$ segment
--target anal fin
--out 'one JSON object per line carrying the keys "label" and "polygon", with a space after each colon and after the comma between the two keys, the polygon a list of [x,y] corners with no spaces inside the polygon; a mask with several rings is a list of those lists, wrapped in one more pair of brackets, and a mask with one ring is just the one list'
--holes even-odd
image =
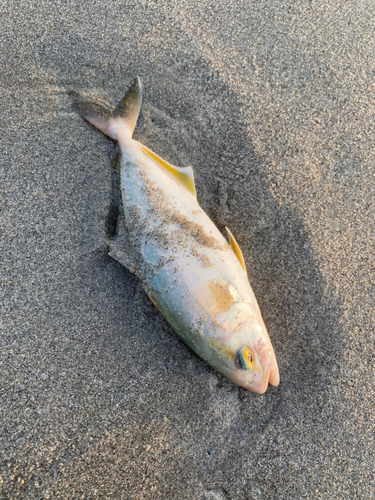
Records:
{"label": "anal fin", "polygon": [[133,255],[132,247],[126,226],[122,201],[122,197],[120,187],[120,156],[118,152],[114,156],[113,162],[112,177],[112,196],[106,223],[106,243],[109,249],[108,254],[133,273],[136,274],[136,267],[131,256]]}
{"label": "anal fin", "polygon": [[109,248],[109,255],[116,260],[125,267],[130,270],[133,274],[137,274],[136,271],[136,266],[133,261],[131,257],[132,253],[132,248],[126,231],[124,215],[122,210],[120,210],[117,221],[116,235],[113,238],[107,237],[106,242]]}

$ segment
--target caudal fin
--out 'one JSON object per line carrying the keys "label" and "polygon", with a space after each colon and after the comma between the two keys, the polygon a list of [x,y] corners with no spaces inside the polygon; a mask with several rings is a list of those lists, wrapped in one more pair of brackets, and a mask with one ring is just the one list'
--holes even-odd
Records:
{"label": "caudal fin", "polygon": [[130,133],[130,136],[132,136],[134,131],[139,114],[142,101],[142,85],[139,77],[137,76],[128,90],[126,94],[119,104],[114,113],[114,118],[120,118],[125,121]]}
{"label": "caudal fin", "polygon": [[116,141],[118,137],[116,131],[116,127],[112,127],[113,123],[124,123],[131,138],[133,134],[139,114],[142,100],[142,86],[139,77],[137,76],[128,90],[125,96],[115,110],[111,111],[107,108],[99,104],[88,101],[83,101],[80,97],[75,94],[71,94],[74,99],[74,106],[78,113],[89,122],[104,133]]}

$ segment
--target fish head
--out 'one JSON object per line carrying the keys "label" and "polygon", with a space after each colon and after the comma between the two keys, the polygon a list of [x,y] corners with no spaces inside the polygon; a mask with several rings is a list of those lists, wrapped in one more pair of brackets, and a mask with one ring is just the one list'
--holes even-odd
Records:
{"label": "fish head", "polygon": [[269,384],[276,386],[279,384],[279,371],[274,351],[263,321],[256,318],[241,325],[230,335],[229,342],[233,356],[231,363],[232,366],[229,378],[238,385],[248,390],[256,393],[263,394],[267,389]]}

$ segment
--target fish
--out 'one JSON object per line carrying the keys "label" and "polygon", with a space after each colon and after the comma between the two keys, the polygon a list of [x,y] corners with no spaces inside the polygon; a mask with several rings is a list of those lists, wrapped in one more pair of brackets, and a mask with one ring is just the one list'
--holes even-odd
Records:
{"label": "fish", "polygon": [[263,394],[270,385],[275,386],[279,385],[279,371],[274,351],[256,299],[249,282],[243,254],[232,232],[227,228],[228,241],[199,205],[194,180],[193,167],[176,167],[133,138],[142,100],[142,84],[137,76],[118,106],[113,110],[96,103],[75,99],[74,106],[77,112],[91,124],[118,143],[120,154],[119,170],[120,184],[119,192],[120,208],[115,235],[108,239],[109,254],[137,276],[150,299],[180,338],[199,356],[233,383],[252,392]]}

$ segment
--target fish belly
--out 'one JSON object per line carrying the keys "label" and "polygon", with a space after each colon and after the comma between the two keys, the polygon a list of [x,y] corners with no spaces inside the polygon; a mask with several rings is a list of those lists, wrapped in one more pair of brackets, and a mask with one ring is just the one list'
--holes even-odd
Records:
{"label": "fish belly", "polygon": [[146,158],[138,154],[137,158],[123,160],[121,172],[121,187],[125,221],[137,274],[150,298],[184,342],[203,358],[212,363],[211,357],[212,351],[207,342],[207,337],[222,335],[222,329],[217,327],[220,314],[227,315],[234,304],[245,303],[251,314],[260,315],[255,297],[244,273],[235,255],[223,236],[201,208],[192,195]]}

